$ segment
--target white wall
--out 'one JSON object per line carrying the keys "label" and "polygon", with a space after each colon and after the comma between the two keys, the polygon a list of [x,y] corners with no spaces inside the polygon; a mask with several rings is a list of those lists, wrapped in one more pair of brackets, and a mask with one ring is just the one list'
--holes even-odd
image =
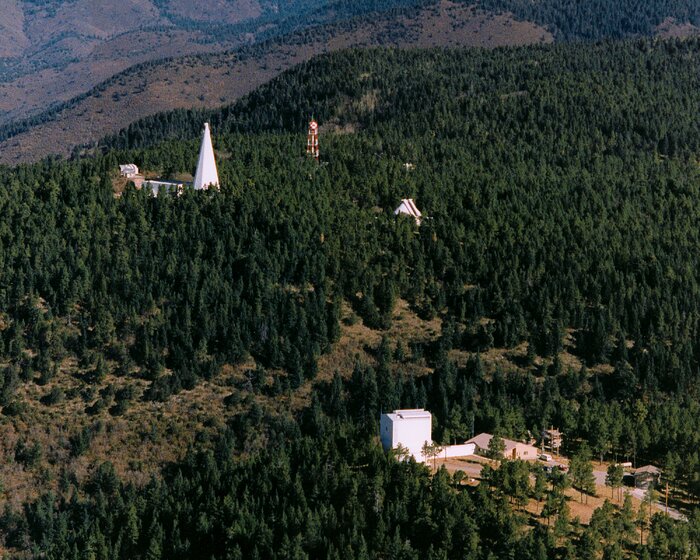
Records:
{"label": "white wall", "polygon": [[422,454],[422,448],[426,442],[432,442],[431,427],[431,417],[426,418],[418,418],[400,419],[394,422],[394,447],[401,445],[408,448],[416,461],[420,462],[424,462],[425,458]]}
{"label": "white wall", "polygon": [[472,443],[458,445],[451,445],[444,448],[443,454],[441,454],[444,458],[461,457],[472,455],[474,455],[476,450],[476,445],[473,443]]}
{"label": "white wall", "polygon": [[382,414],[380,418],[380,437],[382,445],[385,451],[387,451],[393,448],[393,422],[391,418],[388,414]]}

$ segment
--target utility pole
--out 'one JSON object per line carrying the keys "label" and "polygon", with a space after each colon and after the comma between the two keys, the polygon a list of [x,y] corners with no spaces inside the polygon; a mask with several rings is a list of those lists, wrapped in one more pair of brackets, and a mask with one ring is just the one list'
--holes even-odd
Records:
{"label": "utility pole", "polygon": [[541,436],[541,453],[544,454],[545,452],[545,431],[547,431],[543,429]]}

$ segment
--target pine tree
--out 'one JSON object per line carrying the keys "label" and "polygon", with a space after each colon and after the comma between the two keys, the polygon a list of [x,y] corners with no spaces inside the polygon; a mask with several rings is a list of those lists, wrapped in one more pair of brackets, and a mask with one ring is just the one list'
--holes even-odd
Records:
{"label": "pine tree", "polygon": [[573,484],[580,492],[581,503],[585,494],[595,495],[595,478],[593,474],[593,469],[591,461],[591,454],[589,449],[585,444],[581,446],[576,454],[572,456],[570,464],[570,472]]}
{"label": "pine tree", "polygon": [[490,440],[488,446],[488,456],[492,459],[502,461],[504,458],[504,454],[506,446],[504,441],[502,437],[497,433],[495,433]]}
{"label": "pine tree", "polygon": [[611,497],[614,498],[615,490],[621,488],[623,480],[624,470],[620,465],[612,464],[608,466],[605,482],[605,484],[611,488]]}

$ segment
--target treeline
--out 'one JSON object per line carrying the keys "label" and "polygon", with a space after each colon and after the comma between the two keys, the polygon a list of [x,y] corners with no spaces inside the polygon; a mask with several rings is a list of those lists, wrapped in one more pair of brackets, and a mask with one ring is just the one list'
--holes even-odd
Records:
{"label": "treeline", "polygon": [[550,28],[559,39],[595,41],[603,39],[653,35],[660,24],[668,19],[673,19],[680,24],[690,23],[696,26],[700,25],[700,6],[693,0],[647,0],[640,2],[633,0],[618,0],[614,2],[603,0],[595,0],[583,2],[579,0],[546,0],[539,2],[532,2],[528,0],[479,0],[478,4],[481,8],[492,11],[505,11],[510,12],[520,19],[532,21]]}
{"label": "treeline", "polygon": [[[698,120],[684,117],[694,111],[698,41],[667,41],[659,43],[642,40],[635,42],[497,49],[492,51],[434,50],[423,52],[374,49],[339,53],[320,57],[284,73],[235,104],[217,110],[179,110],[146,117],[100,143],[105,148],[144,148],[168,139],[190,139],[197,136],[202,120],[210,121],[219,134],[282,131],[298,133],[305,128],[310,115],[339,126],[351,125],[386,135],[399,132],[403,137],[422,136],[432,130],[444,140],[464,137],[480,156],[489,146],[488,141],[518,142],[515,154],[525,150],[528,156],[547,157],[556,141],[574,160],[589,157],[594,150],[657,151],[666,155],[675,155],[677,148],[691,154],[697,150]],[[577,131],[590,135],[576,143],[569,135]],[[406,73],[406,66],[418,63],[421,74]],[[576,105],[568,105],[556,99],[558,94]],[[666,73],[666,64],[673,64],[673,76]],[[551,148],[541,156],[535,152],[541,147]],[[367,103],[376,93],[378,104]],[[616,111],[618,102],[623,104],[624,110]],[[345,71],[345,82],[337,79]],[[589,110],[591,121],[584,120]]]}

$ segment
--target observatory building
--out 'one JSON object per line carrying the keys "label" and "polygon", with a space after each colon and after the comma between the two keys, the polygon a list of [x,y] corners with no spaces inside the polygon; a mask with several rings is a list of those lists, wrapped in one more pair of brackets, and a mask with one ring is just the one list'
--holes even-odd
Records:
{"label": "observatory building", "polygon": [[219,181],[214,154],[209,125],[209,123],[205,123],[202,138],[197,167],[193,184],[195,190],[207,189],[211,187],[219,188]]}
{"label": "observatory building", "polygon": [[423,444],[432,442],[432,416],[430,412],[423,409],[405,409],[397,410],[392,413],[382,414],[380,420],[380,437],[384,450],[390,450],[400,446],[405,447],[417,462],[425,462],[426,458],[422,454]]}
{"label": "observatory building", "polygon": [[[427,458],[423,453],[424,444],[432,444],[432,416],[430,412],[423,409],[400,409],[390,413],[382,414],[380,418],[380,437],[383,448],[387,451],[401,447],[407,448],[409,454],[418,462],[426,462]],[[469,456],[475,454],[476,446],[472,441],[461,444],[440,446],[438,454],[441,459]]]}
{"label": "observatory building", "polygon": [[401,204],[395,209],[394,214],[398,216],[398,215],[403,214],[412,217],[415,221],[416,225],[420,225],[423,218],[422,214],[415,204],[414,200],[409,198],[410,199],[402,199]]}
{"label": "observatory building", "polygon": [[119,165],[120,171],[120,175],[129,179],[136,178],[139,174],[139,169],[135,164],[131,163],[129,164]]}

